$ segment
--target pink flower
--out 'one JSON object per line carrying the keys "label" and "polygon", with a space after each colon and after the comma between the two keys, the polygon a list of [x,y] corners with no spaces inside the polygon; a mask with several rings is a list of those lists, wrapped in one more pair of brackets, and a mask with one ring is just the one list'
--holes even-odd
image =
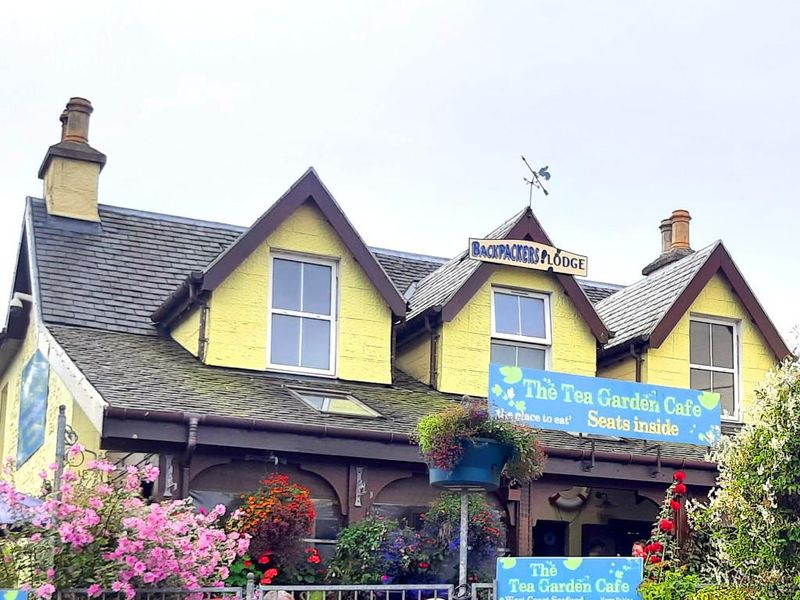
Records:
{"label": "pink flower", "polygon": [[69,447],[67,454],[71,458],[77,458],[80,454],[84,452],[85,448],[81,443],[77,443]]}
{"label": "pink flower", "polygon": [[36,593],[38,597],[44,599],[48,599],[52,597],[56,590],[53,584],[48,583],[41,586],[36,589]]}
{"label": "pink flower", "polygon": [[160,471],[155,465],[148,464],[143,467],[141,475],[143,480],[147,482],[152,482],[156,481],[159,475]]}
{"label": "pink flower", "polygon": [[92,598],[100,596],[102,592],[102,587],[98,584],[91,584],[87,589],[87,595]]}

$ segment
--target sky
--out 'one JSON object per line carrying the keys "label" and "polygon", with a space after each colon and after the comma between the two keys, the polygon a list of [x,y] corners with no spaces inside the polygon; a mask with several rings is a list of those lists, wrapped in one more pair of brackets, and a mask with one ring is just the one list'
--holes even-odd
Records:
{"label": "sky", "polygon": [[248,226],[312,165],[369,245],[440,256],[452,256],[528,204],[521,153],[535,166],[550,166],[549,196],[534,194],[533,210],[556,245],[588,257],[590,279],[630,284],[660,251],[659,221],[679,207],[691,211],[691,246],[699,249],[721,238],[785,338],[800,318],[796,299],[800,293],[796,168],[800,162],[800,2],[593,0],[344,2],[106,2],[10,2],[0,20],[0,195],[0,296],[10,288],[26,196],[42,196],[37,170],[48,146],[60,140],[59,114],[70,96],[88,97],[94,105],[89,142],[109,157],[100,181],[100,202]]}

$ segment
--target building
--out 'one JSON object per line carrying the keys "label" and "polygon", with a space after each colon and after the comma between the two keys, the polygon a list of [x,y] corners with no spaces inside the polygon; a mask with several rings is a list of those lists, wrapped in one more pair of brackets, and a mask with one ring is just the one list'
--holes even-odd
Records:
{"label": "building", "polygon": [[[436,494],[427,483],[426,468],[408,437],[420,416],[468,396],[486,397],[489,359],[577,374],[720,391],[730,427],[740,422],[758,380],[790,352],[720,241],[694,252],[689,245],[689,213],[677,210],[661,224],[662,252],[633,286],[601,284],[566,275],[477,262],[462,254],[448,260],[367,246],[312,168],[247,228],[98,204],[98,182],[106,157],[87,143],[91,103],[72,97],[61,117],[62,140],[48,149],[38,175],[44,182],[44,199],[27,198],[9,313],[0,341],[0,449],[16,461],[16,481],[31,492],[39,485],[38,472],[54,461],[58,408],[64,405],[69,428],[91,452],[104,451],[120,463],[150,461],[162,467],[156,497],[193,497],[200,505],[232,500],[275,469],[311,487],[319,512],[315,540],[328,549],[340,527],[373,511],[413,519]],[[716,474],[700,447],[544,431],[540,434],[550,456],[545,477],[528,487],[500,490],[493,498],[509,524],[511,550],[520,554],[584,554],[599,546],[609,553],[628,553],[631,540],[646,533],[674,469],[683,468],[696,491],[709,488]],[[532,212],[526,208],[500,225],[486,238],[551,241]]]}

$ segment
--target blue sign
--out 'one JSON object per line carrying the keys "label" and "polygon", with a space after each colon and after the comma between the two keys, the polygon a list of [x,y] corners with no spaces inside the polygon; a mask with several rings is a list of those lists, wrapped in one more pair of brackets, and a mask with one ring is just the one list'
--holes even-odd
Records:
{"label": "blue sign", "polygon": [[610,379],[588,377],[554,372],[491,364],[489,380],[489,409],[493,417],[514,420],[538,429],[566,431],[570,432],[702,445],[712,445],[720,435],[720,399],[718,393],[660,386]]}
{"label": "blue sign", "polygon": [[25,463],[44,442],[48,391],[49,365],[46,358],[41,352],[37,351],[30,359],[22,371],[20,390],[19,419],[19,435],[17,449],[17,468]]}
{"label": "blue sign", "polygon": [[0,600],[28,600],[28,591],[20,589],[0,589]]}
{"label": "blue sign", "polygon": [[642,581],[643,573],[643,558],[612,557],[568,558],[505,558],[497,559],[497,600],[640,600],[638,588]]}

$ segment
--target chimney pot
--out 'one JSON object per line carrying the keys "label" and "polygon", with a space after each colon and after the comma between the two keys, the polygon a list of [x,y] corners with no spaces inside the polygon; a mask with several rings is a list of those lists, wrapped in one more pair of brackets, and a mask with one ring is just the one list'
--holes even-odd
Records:
{"label": "chimney pot", "polygon": [[84,98],[78,97],[72,97],[67,104],[65,110],[62,114],[62,141],[75,142],[88,144],[89,119],[93,111],[93,108],[90,101]]}
{"label": "chimney pot", "polygon": [[690,213],[686,210],[680,209],[673,211],[671,218],[672,227],[671,236],[671,249],[676,250],[674,249],[690,250],[689,225],[691,218]]}
{"label": "chimney pot", "polygon": [[661,234],[661,254],[663,255],[668,253],[672,247],[672,218],[662,219],[659,227]]}

